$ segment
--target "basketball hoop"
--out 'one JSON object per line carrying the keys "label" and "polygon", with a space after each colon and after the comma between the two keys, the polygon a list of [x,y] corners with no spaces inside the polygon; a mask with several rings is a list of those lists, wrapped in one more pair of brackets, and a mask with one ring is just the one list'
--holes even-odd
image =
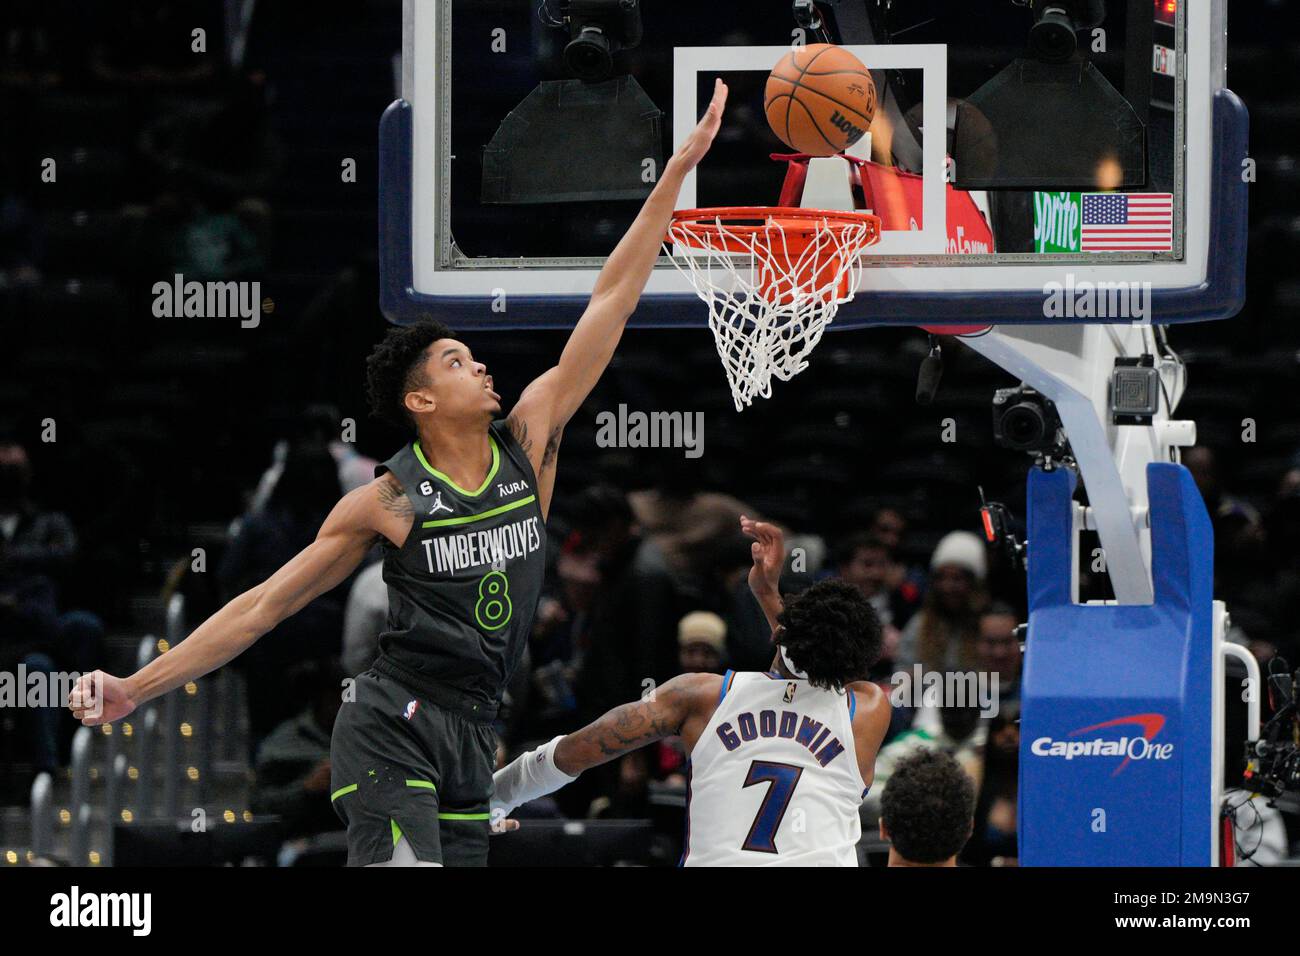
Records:
{"label": "basketball hoop", "polygon": [[807,358],[842,305],[854,297],[861,277],[861,252],[880,239],[881,223],[877,216],[863,212],[774,207],[731,207],[676,211],[668,233],[664,251],[710,309],[710,324],[738,412],[753,402],[754,396],[770,397],[772,376],[786,382],[808,366]]}

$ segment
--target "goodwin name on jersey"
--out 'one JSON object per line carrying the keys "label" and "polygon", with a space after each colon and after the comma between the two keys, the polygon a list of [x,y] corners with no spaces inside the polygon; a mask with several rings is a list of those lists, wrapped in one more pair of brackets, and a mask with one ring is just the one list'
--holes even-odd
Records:
{"label": "goodwin name on jersey", "polygon": [[438,537],[420,539],[430,574],[452,575],[468,569],[501,567],[507,562],[517,559],[525,559],[542,548],[543,537],[540,519],[535,516],[490,529],[448,533]]}
{"label": "goodwin name on jersey", "polygon": [[746,742],[784,738],[806,747],[822,767],[826,767],[845,751],[845,747],[829,728],[819,721],[791,710],[782,710],[778,718],[776,710],[761,710],[756,717],[752,711],[743,711],[733,718],[718,725],[716,732],[725,749],[730,752],[738,751]]}

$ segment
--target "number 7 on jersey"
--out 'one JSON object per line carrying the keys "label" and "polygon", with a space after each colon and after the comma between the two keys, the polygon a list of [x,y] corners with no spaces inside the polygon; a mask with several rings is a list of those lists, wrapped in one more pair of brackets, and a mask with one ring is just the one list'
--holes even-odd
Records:
{"label": "number 7 on jersey", "polygon": [[741,849],[775,854],[779,852],[775,844],[775,837],[803,771],[801,767],[789,764],[755,760],[750,765],[743,787],[766,783],[770,785]]}

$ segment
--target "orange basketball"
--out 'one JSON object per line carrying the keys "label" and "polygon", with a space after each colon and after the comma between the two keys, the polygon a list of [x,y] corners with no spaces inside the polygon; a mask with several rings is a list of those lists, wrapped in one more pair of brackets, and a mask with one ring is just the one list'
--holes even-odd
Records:
{"label": "orange basketball", "polygon": [[849,51],[832,44],[814,44],[790,51],[770,73],[765,89],[765,111],[772,130],[782,141],[796,151],[821,156],[828,156],[844,151],[862,138],[872,123],[877,101],[874,83],[866,67]]}

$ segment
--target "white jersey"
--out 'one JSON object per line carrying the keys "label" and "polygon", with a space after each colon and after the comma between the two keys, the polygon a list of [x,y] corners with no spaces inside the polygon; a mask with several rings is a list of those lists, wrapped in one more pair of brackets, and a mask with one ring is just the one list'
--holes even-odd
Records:
{"label": "white jersey", "polygon": [[854,694],[815,687],[805,680],[793,680],[765,672],[726,672],[719,703],[691,754],[687,804],[687,830],[682,866],[792,865],[797,866],[857,866],[856,846],[862,833],[858,813],[864,790],[851,728],[855,701]]}

